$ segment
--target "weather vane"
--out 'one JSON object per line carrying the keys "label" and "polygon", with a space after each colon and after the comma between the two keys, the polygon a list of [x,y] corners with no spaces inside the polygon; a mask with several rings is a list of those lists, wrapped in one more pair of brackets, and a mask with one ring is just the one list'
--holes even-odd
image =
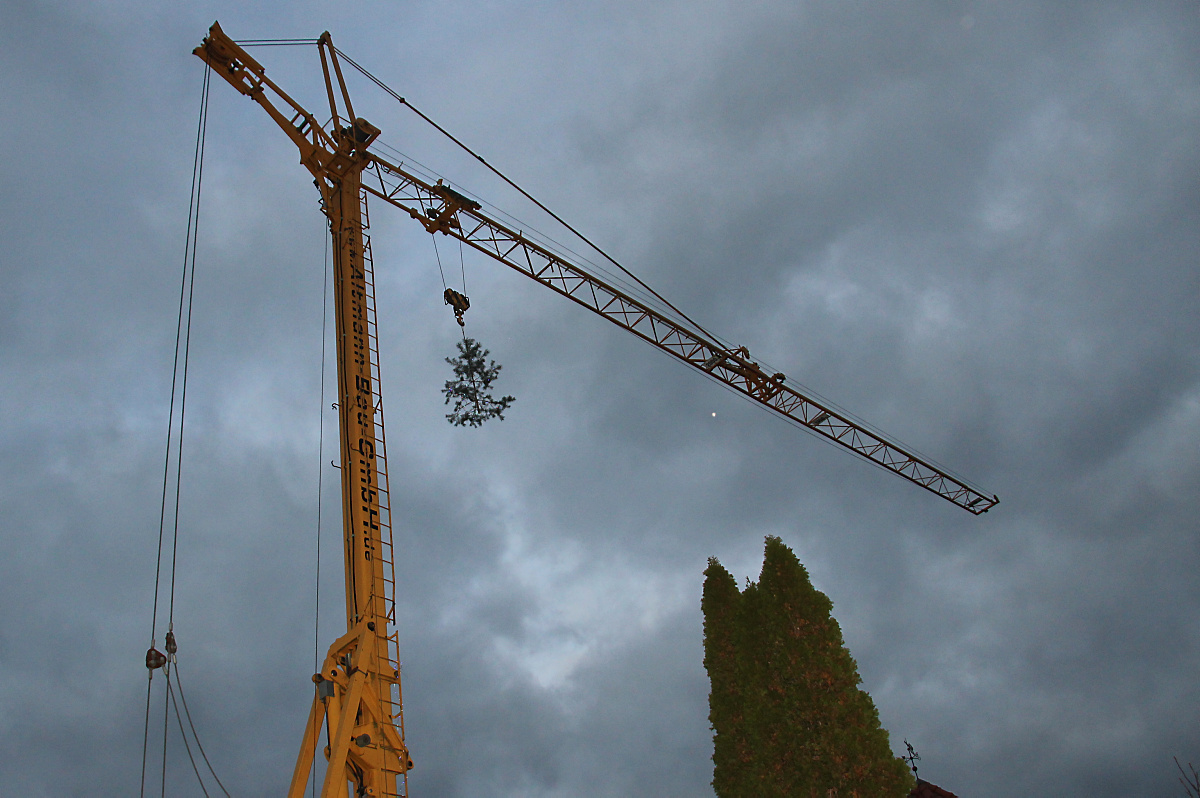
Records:
{"label": "weather vane", "polygon": [[908,755],[901,758],[908,763],[916,778],[918,769],[915,762],[920,760],[921,758],[910,743],[905,738],[904,743],[908,751]]}

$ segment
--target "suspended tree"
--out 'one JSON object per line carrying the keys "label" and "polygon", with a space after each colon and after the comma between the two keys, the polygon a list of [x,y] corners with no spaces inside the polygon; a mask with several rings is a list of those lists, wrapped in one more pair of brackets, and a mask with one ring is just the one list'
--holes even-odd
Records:
{"label": "suspended tree", "polygon": [[446,381],[443,390],[445,404],[455,403],[452,412],[446,415],[447,420],[453,425],[480,427],[487,420],[493,418],[503,420],[505,411],[514,400],[514,396],[504,396],[497,400],[491,395],[491,388],[503,366],[487,361],[489,351],[485,349],[473,338],[465,337],[457,345],[459,357],[444,359],[453,367],[455,379]]}
{"label": "suspended tree", "polygon": [[811,585],[806,569],[778,537],[768,537],[760,580],[739,593],[734,577],[714,558],[709,560],[702,602],[705,624],[705,665],[711,681],[710,720],[714,733],[714,789],[719,798],[762,798],[836,795],[842,797],[906,796],[914,784],[905,762],[892,754],[887,731],[882,728],[871,696],[857,687],[861,682],[855,661],[846,648],[829,599]]}

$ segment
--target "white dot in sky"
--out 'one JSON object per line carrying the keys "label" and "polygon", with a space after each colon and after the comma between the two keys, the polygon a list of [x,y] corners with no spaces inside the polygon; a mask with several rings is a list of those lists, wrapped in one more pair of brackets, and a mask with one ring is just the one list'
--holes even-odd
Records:
{"label": "white dot in sky", "polygon": [[714,411],[711,416],[715,418],[717,414]]}

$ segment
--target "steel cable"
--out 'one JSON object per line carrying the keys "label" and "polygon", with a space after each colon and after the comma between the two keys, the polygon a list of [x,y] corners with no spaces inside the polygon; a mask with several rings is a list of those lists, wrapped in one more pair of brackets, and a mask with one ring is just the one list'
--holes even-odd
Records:
{"label": "steel cable", "polygon": [[[205,787],[194,758],[182,724],[182,720],[171,684],[170,663],[165,668],[167,694],[170,699],[170,704],[174,705],[176,716],[185,748],[190,762],[197,777],[201,789],[206,798],[210,797]],[[165,796],[165,776],[164,774],[163,793]]]}
{"label": "steel cable", "polygon": [[[361,74],[398,102],[407,107],[423,120],[502,180],[575,235],[682,319],[688,322],[712,341],[727,349],[731,348],[730,344],[707,330],[676,307],[660,294],[618,262],[605,251],[488,162],[481,156],[342,51],[335,46],[334,50]],[[922,453],[918,449],[898,440],[834,403],[798,383],[792,383],[825,404],[835,409],[847,419],[852,421],[859,427],[881,440],[891,440],[908,452],[981,494],[981,490],[963,477]],[[762,365],[768,373],[779,371],[763,361]]]}
{"label": "steel cable", "polygon": [[[173,623],[178,556],[182,463],[190,353],[190,338],[194,305],[194,294],[209,96],[211,72],[206,66],[204,73],[194,156],[177,324],[161,506],[152,620],[151,652],[156,642],[158,601],[160,596],[162,563],[167,498],[172,462],[175,480],[169,585],[168,622],[164,668],[166,695],[164,706],[160,789],[163,796],[166,788],[170,712],[173,707],[188,756],[202,791],[208,796],[183,725],[186,716],[192,737],[209,771],[227,797],[229,796],[206,755],[195,728],[178,675]],[[147,663],[149,670],[146,706],[140,795],[145,795],[145,774],[148,755],[148,737],[153,669],[148,651]],[[173,674],[185,714],[180,714],[172,681]],[[179,425],[175,428],[177,388]]]}
{"label": "steel cable", "polygon": [[251,40],[235,40],[235,43],[243,47],[270,46],[311,46],[318,43],[319,39],[255,39]]}
{"label": "steel cable", "polygon": [[[169,610],[169,631],[173,631],[173,616],[179,528],[179,509],[181,490],[181,474],[186,406],[187,384],[190,356],[190,336],[194,295],[195,274],[205,145],[208,101],[208,81],[202,101],[198,159],[198,167],[196,171],[194,232],[192,239],[186,322],[184,334],[183,364],[181,388],[179,438],[176,455],[174,515]],[[206,69],[206,76],[211,72]]]}
{"label": "steel cable", "polygon": [[489,163],[481,156],[421,111],[367,70],[335,46],[334,50],[364,76],[400,103],[411,109],[418,116],[459,147],[465,152],[476,159],[490,171],[570,231],[665,305],[706,335],[715,340],[717,339],[703,327],[677,308],[597,245],[571,225]]}
{"label": "steel cable", "polygon": [[[203,74],[202,90],[194,153],[192,183],[190,191],[176,335],[169,409],[168,430],[165,452],[157,552],[150,649],[154,649],[156,643],[157,611],[160,592],[164,533],[174,426],[176,396],[180,367],[180,348],[184,326],[185,294],[190,295],[188,291],[189,271],[194,275],[194,233],[198,231],[199,188],[200,184],[211,71],[206,67]],[[140,795],[144,797],[146,768],[148,756],[148,738],[153,668],[149,668],[146,703]],[[191,303],[188,299],[188,325],[190,330],[190,315]],[[176,531],[177,533],[178,489],[176,495]],[[174,557],[173,551],[172,592],[173,597]],[[182,417],[179,431],[182,437]],[[164,730],[164,757],[166,739]]]}
{"label": "steel cable", "polygon": [[[194,295],[195,270],[198,235],[207,114],[209,81],[206,81],[200,114],[200,133],[198,147],[198,166],[195,171],[195,212],[192,228],[190,268],[187,283],[188,289],[187,308],[183,335],[182,374],[180,390],[180,419],[175,468],[175,491],[173,513],[173,530],[169,592],[169,627],[167,635],[167,652],[169,659],[166,666],[167,692],[173,703],[169,669],[175,654],[172,650],[173,618],[177,564],[180,497],[188,370],[190,357],[190,335]],[[162,758],[162,795],[165,795],[168,725],[170,703],[164,703],[164,724]],[[184,742],[190,759],[191,755],[185,735]]]}
{"label": "steel cable", "polygon": [[[177,659],[173,664],[174,677],[179,696],[183,704],[184,712],[198,749],[210,773],[226,797],[231,797],[216,773],[203,748],[193,722],[179,675]],[[179,719],[178,707],[176,705],[176,715]],[[191,755],[189,747],[188,751],[190,759]],[[168,687],[170,684],[170,679],[168,679]],[[195,769],[195,763],[193,759],[193,766]],[[184,737],[186,746],[186,734]],[[202,791],[204,785],[201,783]],[[182,722],[180,726],[182,732]],[[172,703],[174,699],[172,694]],[[197,775],[199,780],[199,771]]]}
{"label": "steel cable", "polygon": [[[324,464],[323,452],[325,399],[326,348],[329,285],[330,281],[329,266],[329,257],[331,242],[331,233],[327,222],[324,251],[325,255],[323,271],[322,299],[321,367],[320,372],[318,482],[316,538],[316,559],[314,599],[314,672],[319,671],[319,648],[320,580],[323,482]],[[316,778],[311,779],[312,796],[315,796]]]}

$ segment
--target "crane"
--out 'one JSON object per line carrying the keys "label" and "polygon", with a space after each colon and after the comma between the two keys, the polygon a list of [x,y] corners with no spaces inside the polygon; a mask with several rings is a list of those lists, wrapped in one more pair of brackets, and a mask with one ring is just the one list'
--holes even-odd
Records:
{"label": "crane", "polygon": [[[673,313],[620,287],[616,281],[493,217],[476,201],[439,180],[431,183],[370,148],[382,131],[355,114],[343,72],[341,54],[326,31],[316,40],[331,117],[323,124],[268,77],[263,67],[215,23],[194,53],[233,87],[259,105],[299,149],[300,163],[313,175],[332,237],[347,632],[331,644],[320,671],[313,676],[315,691],[288,794],[290,798],[302,796],[311,772],[323,724],[328,740],[322,796],[343,798],[352,783],[356,796],[407,796],[408,771],[414,766],[405,741],[396,620],[392,524],[382,409],[378,391],[379,357],[367,198],[398,208],[431,232],[454,238],[586,308],[784,418],[977,515],[986,512],[999,501],[789,383],[783,373],[767,373],[743,347],[728,347],[677,311]],[[465,297],[446,295],[460,320]]]}

